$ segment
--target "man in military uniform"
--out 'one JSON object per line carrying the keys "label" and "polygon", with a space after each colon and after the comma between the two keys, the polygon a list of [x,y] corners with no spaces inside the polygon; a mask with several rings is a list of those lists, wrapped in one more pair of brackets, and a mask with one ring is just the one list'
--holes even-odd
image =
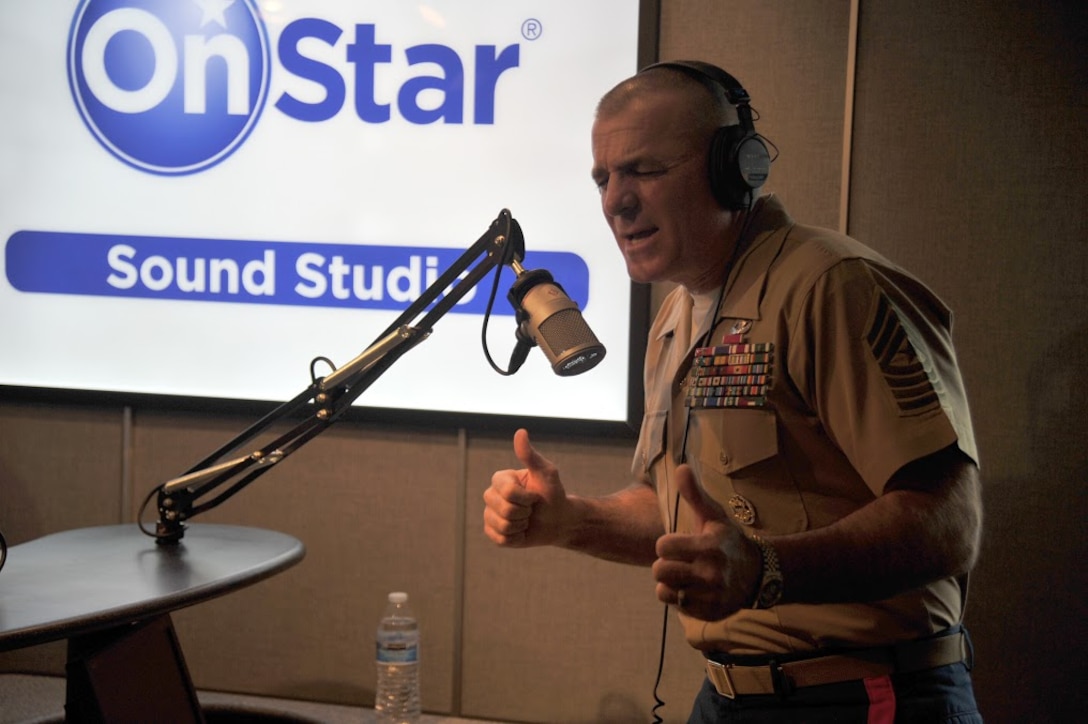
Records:
{"label": "man in military uniform", "polygon": [[600,102],[593,130],[594,173],[606,218],[635,282],[675,282],[650,331],[645,367],[646,406],[630,486],[608,497],[588,498],[566,492],[557,469],[533,448],[525,431],[515,434],[513,450],[525,468],[496,472],[485,495],[485,534],[502,546],[558,545],[612,560],[652,565],[658,599],[676,605],[689,642],[707,656],[707,679],[694,705],[691,721],[730,721],[743,709],[751,721],[980,722],[969,678],[969,642],[961,624],[968,575],[977,555],[981,525],[977,456],[966,399],[952,346],[949,309],[916,278],[850,237],[793,222],[778,198],[757,194],[769,171],[770,156],[754,128],[747,94],[737,81],[714,65],[680,61],[653,65],[615,87]]}

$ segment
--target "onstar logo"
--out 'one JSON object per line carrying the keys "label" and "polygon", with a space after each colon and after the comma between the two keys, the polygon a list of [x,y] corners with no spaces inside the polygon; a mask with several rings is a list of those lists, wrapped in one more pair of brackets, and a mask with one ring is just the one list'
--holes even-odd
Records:
{"label": "onstar logo", "polygon": [[[268,34],[255,0],[81,0],[73,20],[67,49],[69,85],[82,118],[97,140],[115,157],[140,170],[163,175],[191,174],[216,165],[235,151],[252,131],[268,99],[273,56]],[[279,34],[275,55],[277,74],[321,89],[320,99],[301,99],[286,89],[274,103],[275,110],[293,119],[310,123],[330,120],[349,106],[361,122],[372,124],[402,121],[418,126],[436,123],[486,125],[495,123],[497,86],[502,75],[520,64],[520,45],[476,44],[459,50],[431,41],[401,48],[382,41],[375,23],[357,23],[347,30],[325,19],[305,17],[289,22]],[[397,89],[390,99],[377,96],[378,73],[403,73],[406,62],[409,77],[397,77]],[[341,61],[334,65],[314,55],[322,44],[336,49]]]}
{"label": "onstar logo", "polygon": [[70,89],[85,123],[100,143],[120,160],[141,170],[164,175],[190,174],[213,166],[234,152],[251,132],[263,109],[268,93],[271,62],[267,31],[252,0],[82,0],[75,14],[68,42],[68,70]]}

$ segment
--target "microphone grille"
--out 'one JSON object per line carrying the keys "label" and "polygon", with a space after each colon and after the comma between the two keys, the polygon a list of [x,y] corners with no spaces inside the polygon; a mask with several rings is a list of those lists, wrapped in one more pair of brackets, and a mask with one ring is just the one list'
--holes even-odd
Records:
{"label": "microphone grille", "polygon": [[595,336],[576,307],[571,307],[557,312],[542,322],[539,328],[538,342],[551,362],[556,375],[567,376],[579,374],[592,368],[603,359],[606,350]]}
{"label": "microphone grille", "polygon": [[576,307],[559,311],[542,322],[539,328],[540,335],[545,343],[558,355],[572,348],[588,344],[597,345],[599,342]]}

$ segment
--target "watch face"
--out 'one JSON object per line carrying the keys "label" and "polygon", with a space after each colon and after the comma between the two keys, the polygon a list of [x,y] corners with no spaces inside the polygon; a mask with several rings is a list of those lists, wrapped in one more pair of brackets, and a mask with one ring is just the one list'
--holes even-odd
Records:
{"label": "watch face", "polygon": [[781,578],[776,577],[765,580],[759,594],[759,604],[761,608],[767,608],[776,604],[782,596],[783,588],[783,583]]}

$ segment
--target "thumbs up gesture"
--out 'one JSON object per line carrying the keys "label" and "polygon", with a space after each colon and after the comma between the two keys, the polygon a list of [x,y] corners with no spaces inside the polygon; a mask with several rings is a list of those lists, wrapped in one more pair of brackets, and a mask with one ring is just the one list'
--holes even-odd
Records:
{"label": "thumbs up gesture", "polygon": [[652,569],[656,582],[656,594],[660,601],[677,604],[685,614],[707,621],[720,620],[751,604],[755,597],[762,569],[762,557],[758,546],[747,538],[723,508],[702,489],[689,466],[683,465],[678,468],[676,479],[679,495],[692,509],[694,525],[691,533],[667,533],[657,540],[656,548],[657,558]]}
{"label": "thumbs up gesture", "polygon": [[492,476],[491,486],[485,491],[484,532],[497,545],[509,547],[526,547],[561,543],[567,533],[566,524],[571,505],[555,465],[538,453],[530,442],[528,432],[522,429],[516,432],[514,439],[514,453],[524,468],[517,470],[500,470]]}

